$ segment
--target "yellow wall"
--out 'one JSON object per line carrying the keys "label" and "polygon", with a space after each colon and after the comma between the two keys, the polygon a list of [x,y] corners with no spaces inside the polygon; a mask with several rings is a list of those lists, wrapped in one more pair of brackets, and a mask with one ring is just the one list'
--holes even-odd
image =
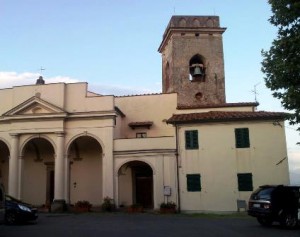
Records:
{"label": "yellow wall", "polygon": [[[237,209],[236,202],[237,199],[248,200],[251,192],[238,192],[237,173],[252,173],[253,177],[253,185],[255,189],[264,184],[289,184],[288,165],[287,160],[278,165],[276,165],[280,160],[287,156],[284,131],[283,126],[274,126],[271,120],[263,122],[210,124],[192,126],[183,126],[179,128],[180,143],[179,141],[181,166],[180,171],[180,177],[182,205],[182,210],[204,211],[233,211]],[[250,148],[235,148],[235,137],[234,128],[249,128],[250,144]],[[184,132],[187,130],[198,130],[199,149],[195,150],[186,150],[185,145]],[[201,192],[188,192],[186,185],[186,174],[200,174],[202,188]]]}
{"label": "yellow wall", "polygon": [[[115,97],[115,105],[127,116],[122,119],[122,125],[115,129],[122,129],[121,133],[115,138],[135,138],[137,133],[142,132],[146,132],[148,137],[170,136],[174,136],[174,130],[171,125],[166,125],[166,120],[170,118],[176,109],[177,105],[176,95],[175,93],[171,94],[145,95],[138,96],[124,97]],[[132,122],[144,122],[149,121],[153,122],[151,129],[141,128],[132,129],[127,125]]]}

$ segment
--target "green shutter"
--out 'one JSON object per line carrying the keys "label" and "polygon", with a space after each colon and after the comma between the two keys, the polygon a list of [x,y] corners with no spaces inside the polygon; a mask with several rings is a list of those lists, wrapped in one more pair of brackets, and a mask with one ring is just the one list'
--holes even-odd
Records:
{"label": "green shutter", "polygon": [[238,180],[238,190],[241,191],[253,191],[253,184],[252,177],[252,173],[239,173],[241,174],[237,174]]}
{"label": "green shutter", "polygon": [[186,174],[187,180],[187,191],[192,192],[193,192],[201,191],[201,178],[200,174],[188,174],[187,176]]}
{"label": "green shutter", "polygon": [[185,131],[185,145],[186,149],[198,149],[199,145],[198,144],[198,131],[196,130],[191,130],[189,131]]}
{"label": "green shutter", "polygon": [[249,129],[247,128],[238,128],[236,129],[235,130],[236,147],[237,148],[249,148],[250,146],[249,133]]}

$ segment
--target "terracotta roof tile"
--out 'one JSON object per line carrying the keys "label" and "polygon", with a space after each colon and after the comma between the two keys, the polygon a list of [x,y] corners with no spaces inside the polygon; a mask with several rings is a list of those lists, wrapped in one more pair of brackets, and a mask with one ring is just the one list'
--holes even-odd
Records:
{"label": "terracotta roof tile", "polygon": [[183,124],[184,123],[195,123],[193,122],[199,123],[210,122],[231,121],[238,121],[261,120],[266,120],[279,119],[281,120],[285,118],[286,114],[287,113],[277,112],[271,112],[259,111],[255,112],[233,111],[211,111],[209,112],[199,113],[179,114],[175,114],[170,118],[167,121],[167,123],[174,124],[179,123]]}
{"label": "terracotta roof tile", "polygon": [[260,104],[257,102],[240,102],[238,103],[232,103],[216,104],[198,105],[189,106],[179,105],[178,104],[177,109],[181,110],[188,109],[208,108],[212,108],[229,107],[246,107],[253,106],[251,107],[256,107]]}

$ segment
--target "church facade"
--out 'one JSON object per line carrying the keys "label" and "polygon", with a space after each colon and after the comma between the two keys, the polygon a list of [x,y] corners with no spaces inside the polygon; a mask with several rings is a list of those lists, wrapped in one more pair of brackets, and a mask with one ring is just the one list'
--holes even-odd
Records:
{"label": "church facade", "polygon": [[113,198],[118,207],[139,203],[150,209],[158,209],[161,203],[171,201],[176,203],[178,209],[189,212],[214,211],[236,211],[238,200],[247,201],[252,191],[262,184],[289,184],[289,177],[283,113],[258,111],[256,102],[242,103],[227,103],[225,93],[225,80],[222,35],[226,29],[220,27],[218,16],[173,16],[169,22],[158,50],[162,56],[162,84],[163,92],[159,94],[127,96],[111,96],[101,95],[87,91],[87,83],[75,83],[71,84],[59,83],[51,84],[43,83],[0,90],[0,100],[6,102],[0,104],[0,176],[8,194],[27,202],[37,205],[52,205],[53,209],[63,203],[74,204],[78,201],[87,200],[95,206],[100,205],[105,197]]}

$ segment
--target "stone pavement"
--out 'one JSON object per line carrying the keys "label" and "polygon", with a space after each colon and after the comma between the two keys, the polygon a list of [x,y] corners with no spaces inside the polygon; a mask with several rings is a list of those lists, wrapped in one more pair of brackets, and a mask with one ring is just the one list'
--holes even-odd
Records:
{"label": "stone pavement", "polygon": [[270,228],[264,228],[259,225],[254,218],[243,215],[226,216],[208,215],[183,215],[179,214],[169,215],[164,215],[152,213],[129,214],[127,213],[95,213],[73,214],[55,214],[41,213],[37,222],[33,223],[15,226],[8,226],[4,225],[0,226],[0,237],[81,237],[91,237],[95,236],[116,237],[118,236],[123,237],[164,237],[168,236],[173,237],[214,237],[218,236],[223,237],[252,236],[275,237],[279,236],[296,237],[300,237],[300,229],[290,231],[282,229],[277,226]]}

